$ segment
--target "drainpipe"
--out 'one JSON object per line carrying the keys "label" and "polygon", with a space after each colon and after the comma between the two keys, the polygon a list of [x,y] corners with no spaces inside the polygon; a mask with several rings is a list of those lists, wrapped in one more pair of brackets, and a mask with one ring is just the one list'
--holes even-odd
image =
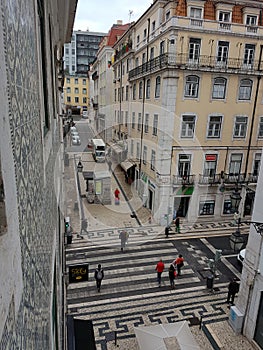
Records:
{"label": "drainpipe", "polygon": [[[250,151],[251,147],[253,130],[255,119],[255,115],[257,104],[259,89],[261,77],[261,75],[258,75],[257,77],[257,81],[255,97],[253,107],[251,124],[250,131],[248,146],[246,159],[245,168],[244,178],[246,179],[248,166],[249,156]],[[263,49],[263,45],[261,45],[260,48],[260,52],[258,66],[257,70],[259,71],[263,71],[260,68],[261,64],[262,54]]]}
{"label": "drainpipe", "polygon": [[[143,144],[144,126],[144,120],[145,102],[145,96],[146,90],[145,77],[143,77],[143,92],[142,111],[142,117],[141,126],[140,145],[140,151],[139,170],[139,179],[141,179],[141,175],[142,159],[142,148]],[[146,57],[146,61],[147,67],[148,69],[149,51],[149,44],[150,26],[150,18],[148,18],[148,25],[147,40]]]}

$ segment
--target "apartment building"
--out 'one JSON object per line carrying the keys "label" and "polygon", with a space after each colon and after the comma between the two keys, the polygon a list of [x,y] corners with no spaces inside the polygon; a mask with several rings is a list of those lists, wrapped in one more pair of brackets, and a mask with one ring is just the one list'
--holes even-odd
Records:
{"label": "apartment building", "polygon": [[84,76],[80,75],[66,75],[64,79],[63,96],[63,105],[64,113],[81,115],[85,111],[89,111],[90,108],[89,79],[87,75]]}
{"label": "apartment building", "polygon": [[93,83],[96,93],[93,97],[92,104],[94,107],[94,120],[96,129],[107,143],[112,140],[112,130],[114,110],[113,109],[113,98],[114,90],[108,87],[112,85],[113,79],[112,59],[114,55],[114,50],[112,47],[115,43],[129,27],[129,23],[123,25],[121,20],[118,20],[116,24],[113,25],[106,36],[102,40],[100,44],[96,59],[92,65],[91,78],[91,83]]}
{"label": "apartment building", "polygon": [[[182,0],[178,1],[156,0],[142,16],[127,31],[115,44],[113,90],[114,116],[113,138],[128,140],[128,159],[136,166],[132,181],[156,220],[163,225],[168,224],[176,213],[190,222],[214,220],[230,220],[233,215],[230,198],[236,185],[242,190],[242,216],[251,214],[261,157],[263,136],[262,40],[263,36],[262,17],[262,1],[228,1]],[[123,122],[123,116],[127,117],[127,122]]]}
{"label": "apartment building", "polygon": [[84,31],[77,30],[79,31],[73,31],[70,43],[65,44],[64,49],[64,69],[66,73],[70,75],[81,74],[87,74],[89,69],[89,65],[93,62],[96,56],[100,43],[102,39],[107,33]]}
{"label": "apartment building", "polygon": [[61,93],[63,89],[63,43],[70,41],[77,3],[73,0],[58,1],[54,0],[40,1],[26,0],[22,2],[18,0],[10,1],[2,0],[0,10],[0,46],[1,66],[0,75],[1,81],[0,98],[1,102],[0,121],[0,272],[1,279],[0,294],[0,350],[17,349],[23,350],[36,349],[66,349],[65,321],[66,313],[64,301],[65,288],[64,253],[64,210],[63,179],[64,159],[62,137],[62,116]]}

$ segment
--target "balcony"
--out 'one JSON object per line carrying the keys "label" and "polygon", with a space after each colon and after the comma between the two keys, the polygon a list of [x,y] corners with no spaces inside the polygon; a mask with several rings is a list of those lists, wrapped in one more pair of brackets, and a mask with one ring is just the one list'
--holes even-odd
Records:
{"label": "balcony", "polygon": [[224,183],[227,184],[244,183],[246,182],[245,175],[246,174],[231,174],[233,173],[226,174],[225,172],[224,177]]}
{"label": "balcony", "polygon": [[211,176],[210,176],[199,174],[199,178],[198,183],[202,185],[217,185],[221,183],[221,174],[215,174]]}
{"label": "balcony", "polygon": [[255,175],[251,173],[249,173],[247,178],[247,182],[250,183],[257,183],[258,181],[258,175]]}
{"label": "balcony", "polygon": [[150,73],[155,72],[159,70],[168,68],[186,70],[194,70],[218,72],[223,73],[254,74],[259,74],[263,75],[263,62],[255,61],[250,64],[244,64],[243,59],[231,58],[227,58],[226,57],[224,61],[220,61],[218,57],[212,56],[200,55],[197,59],[191,58],[190,60],[188,53],[180,54],[170,54],[166,53],[154,58],[143,64],[129,71],[129,80],[135,79],[139,76],[146,75]]}
{"label": "balcony", "polygon": [[182,177],[183,176],[177,175],[173,175],[173,180],[172,178],[173,184],[173,185],[180,186],[184,186],[193,185],[195,181],[195,175],[186,175]]}

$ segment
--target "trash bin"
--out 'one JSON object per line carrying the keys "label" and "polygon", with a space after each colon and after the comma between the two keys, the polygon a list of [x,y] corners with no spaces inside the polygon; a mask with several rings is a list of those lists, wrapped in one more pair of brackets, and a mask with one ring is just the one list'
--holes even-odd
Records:
{"label": "trash bin", "polygon": [[67,244],[71,244],[72,242],[72,235],[67,235]]}
{"label": "trash bin", "polygon": [[207,275],[207,288],[209,289],[213,289],[213,282],[214,278],[213,275],[209,275],[208,277]]}

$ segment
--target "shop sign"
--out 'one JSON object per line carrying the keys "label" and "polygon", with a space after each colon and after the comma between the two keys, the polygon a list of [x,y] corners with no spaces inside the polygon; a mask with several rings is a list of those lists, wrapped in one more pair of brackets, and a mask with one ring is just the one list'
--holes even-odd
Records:
{"label": "shop sign", "polygon": [[79,265],[69,266],[69,283],[76,283],[81,282],[88,281],[88,264],[81,264],[83,265]]}

